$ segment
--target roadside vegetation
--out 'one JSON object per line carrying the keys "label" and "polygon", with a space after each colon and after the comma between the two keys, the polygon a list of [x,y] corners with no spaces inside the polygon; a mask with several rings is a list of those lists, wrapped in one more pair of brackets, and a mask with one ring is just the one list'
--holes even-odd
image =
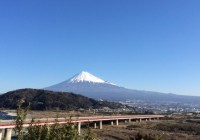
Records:
{"label": "roadside vegetation", "polygon": [[40,122],[38,121],[36,122],[33,118],[31,122],[30,121],[30,126],[26,129],[23,128],[23,124],[25,123],[27,114],[29,109],[29,107],[22,109],[21,104],[20,102],[18,105],[17,111],[16,124],[15,131],[17,139],[18,140],[98,140],[97,136],[87,124],[87,128],[84,134],[80,136],[79,137],[77,125],[71,122],[71,117],[69,120],[65,120],[69,122],[65,124],[59,124],[57,119],[54,121],[57,123],[50,125],[39,125]]}

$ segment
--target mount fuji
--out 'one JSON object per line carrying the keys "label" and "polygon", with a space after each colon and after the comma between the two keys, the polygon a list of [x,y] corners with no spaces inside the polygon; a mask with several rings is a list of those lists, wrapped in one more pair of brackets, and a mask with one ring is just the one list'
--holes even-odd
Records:
{"label": "mount fuji", "polygon": [[128,89],[114,84],[110,82],[103,80],[93,75],[88,72],[82,71],[82,72],[76,75],[69,79],[58,84],[54,85],[44,88],[46,90],[54,91],[67,92],[71,92],[83,95],[91,98],[98,99],[108,100],[112,101],[127,100],[137,100],[156,101],[165,101],[186,102],[198,102],[200,101],[200,97],[186,96],[181,95],[171,94],[157,92],[138,90]]}
{"label": "mount fuji", "polygon": [[[88,72],[82,71],[81,73],[77,74],[71,78],[58,84],[45,88],[45,90],[58,91],[64,92],[64,91],[77,93],[91,98],[100,99],[105,99],[109,100],[113,99],[113,94],[111,93],[115,93],[115,96],[117,96],[117,94],[122,92],[125,88],[120,87],[112,83],[101,79],[93,75]],[[120,98],[116,97],[116,98],[120,99],[121,97]]]}

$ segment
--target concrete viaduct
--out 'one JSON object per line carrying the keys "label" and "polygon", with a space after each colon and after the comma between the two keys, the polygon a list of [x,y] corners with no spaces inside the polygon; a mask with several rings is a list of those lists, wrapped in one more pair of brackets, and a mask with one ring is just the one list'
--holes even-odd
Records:
{"label": "concrete viaduct", "polygon": [[[71,123],[78,124],[78,131],[79,135],[81,132],[81,128],[82,124],[87,123],[93,123],[94,125],[95,130],[96,128],[103,129],[103,123],[105,122],[109,122],[111,126],[112,125],[119,125],[119,121],[123,121],[129,123],[133,121],[139,121],[139,122],[143,121],[160,120],[158,119],[165,117],[162,115],[128,115],[124,116],[104,116],[86,117],[75,117],[71,118]],[[17,127],[16,126],[16,124],[15,124],[10,121],[5,121],[7,122],[0,123],[0,140],[3,138],[6,140],[11,140],[12,132],[13,128]],[[48,119],[43,119],[35,120],[36,122],[34,125],[52,125],[56,123],[60,124],[64,124],[69,123],[69,120],[67,120],[64,118],[58,118],[56,122],[55,119],[55,118],[53,119],[49,119],[46,121]],[[25,128],[30,126],[30,121],[25,123],[23,125],[24,129]],[[3,136],[3,131],[5,132]],[[37,121],[38,121],[40,122],[37,123]]]}

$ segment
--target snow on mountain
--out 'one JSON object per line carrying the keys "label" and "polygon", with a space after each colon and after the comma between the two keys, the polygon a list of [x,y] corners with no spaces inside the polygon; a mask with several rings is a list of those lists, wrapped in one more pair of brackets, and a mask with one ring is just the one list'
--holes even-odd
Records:
{"label": "snow on mountain", "polygon": [[89,82],[94,83],[107,83],[105,81],[87,72],[83,71],[81,73],[76,75],[69,80],[69,82],[73,83],[84,82],[88,82],[91,83]]}

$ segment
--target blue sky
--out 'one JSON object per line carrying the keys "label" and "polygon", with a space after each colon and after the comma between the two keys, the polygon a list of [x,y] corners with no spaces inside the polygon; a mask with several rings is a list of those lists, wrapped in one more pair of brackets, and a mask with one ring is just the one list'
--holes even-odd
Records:
{"label": "blue sky", "polygon": [[31,1],[23,0],[8,0],[6,1],[0,1],[0,91],[1,93],[20,88],[42,88],[65,80],[77,73],[83,70],[88,71],[97,76],[122,86],[134,89],[148,90],[188,95],[200,95],[200,13],[200,0],[125,0],[75,0],[71,1],[63,0],[37,0]]}

